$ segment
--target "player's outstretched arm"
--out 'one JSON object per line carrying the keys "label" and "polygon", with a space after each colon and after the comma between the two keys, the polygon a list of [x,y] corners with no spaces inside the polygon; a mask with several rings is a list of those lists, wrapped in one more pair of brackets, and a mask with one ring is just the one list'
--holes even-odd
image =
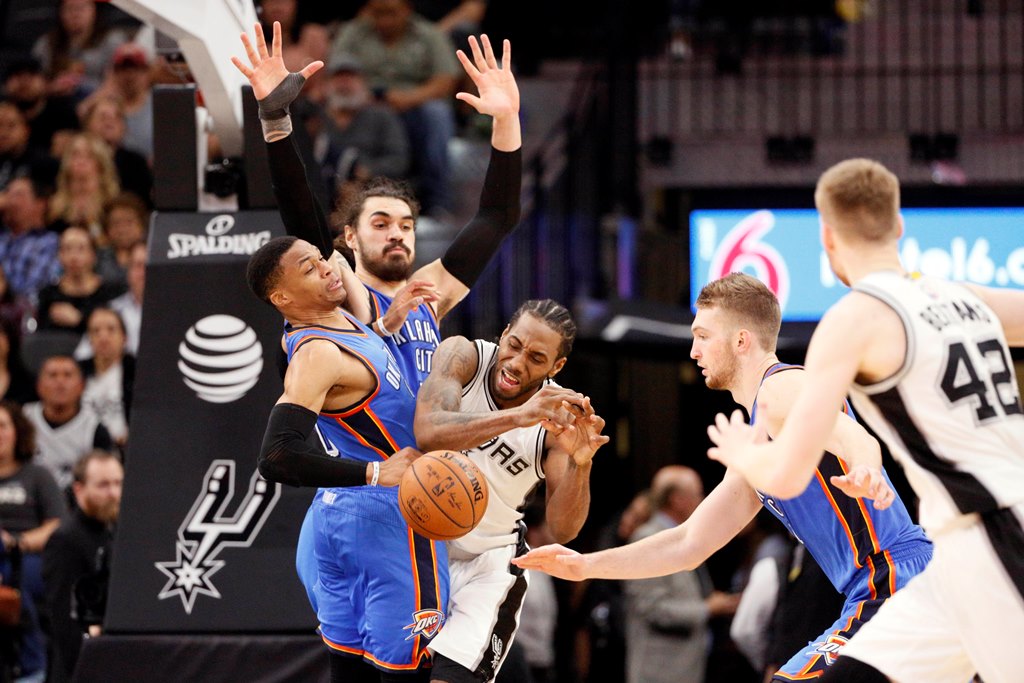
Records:
{"label": "player's outstretched arm", "polygon": [[501,410],[481,412],[461,412],[462,389],[473,377],[477,370],[478,354],[474,343],[463,337],[456,336],[444,340],[438,347],[433,357],[433,369],[418,391],[414,428],[418,445],[425,451],[442,449],[461,450],[473,448],[510,429],[535,425],[545,420],[567,420],[568,413],[562,405],[567,402],[579,402],[584,398],[574,391],[551,387],[544,387],[522,406]]}
{"label": "player's outstretched arm", "polygon": [[504,41],[504,53],[499,66],[487,36],[481,36],[480,42],[470,37],[472,60],[460,51],[458,56],[467,73],[477,86],[478,95],[459,93],[457,97],[473,106],[477,111],[493,117],[492,150],[477,213],[458,234],[441,258],[421,268],[413,277],[434,281],[442,295],[436,307],[438,318],[442,317],[461,301],[475,283],[503,241],[519,223],[522,171],[521,133],[519,123],[519,93],[511,68],[511,47],[509,41]]}
{"label": "player's outstretched arm", "polygon": [[343,487],[364,485],[372,481],[372,464],[343,458],[332,458],[307,441],[315,426],[318,414],[323,407],[328,392],[345,373],[345,359],[335,345],[326,341],[313,341],[305,344],[296,352],[285,376],[285,391],[271,412],[258,461],[258,469],[265,479],[294,486]]}
{"label": "player's outstretched arm", "polygon": [[590,497],[589,483],[593,457],[598,449],[609,441],[609,437],[601,433],[605,425],[604,419],[597,415],[591,405],[589,397],[585,397],[579,406],[573,405],[571,410],[574,416],[573,423],[564,426],[554,422],[543,423],[548,431],[545,437],[547,448],[544,464],[546,479],[546,520],[553,537],[560,543],[567,543],[577,536],[585,521],[589,511]]}
{"label": "player's outstretched arm", "polygon": [[[882,472],[881,448],[877,440],[873,437],[855,420],[841,410],[837,414],[834,426],[824,448],[842,460],[847,472],[845,476],[831,477],[831,482],[850,497],[865,497],[873,500],[876,509],[886,509],[896,497]],[[764,381],[758,395],[757,420],[765,425],[769,437],[780,433],[797,397],[808,380],[807,372],[799,369],[792,369],[787,371],[776,373]]]}
{"label": "player's outstretched arm", "polygon": [[262,28],[258,23],[254,27],[255,48],[247,35],[242,34],[241,39],[250,65],[233,56],[231,61],[250,82],[259,107],[259,114],[267,145],[272,184],[282,220],[288,234],[310,242],[316,246],[324,257],[330,259],[340,275],[349,294],[344,306],[363,322],[369,324],[371,313],[365,289],[343,257],[336,254],[328,220],[312,189],[312,183],[294,141],[289,107],[299,95],[306,80],[323,67],[323,61],[314,61],[298,73],[289,72],[283,62],[280,24],[275,22],[272,43],[268,51]]}
{"label": "player's outstretched arm", "polygon": [[682,524],[631,544],[599,552],[582,555],[560,546],[542,546],[512,561],[519,567],[543,571],[559,578],[578,581],[589,578],[624,579],[650,578],[696,568],[737,534],[754,518],[761,506],[756,495],[739,474],[727,471],[724,479],[701,503],[687,521]]}

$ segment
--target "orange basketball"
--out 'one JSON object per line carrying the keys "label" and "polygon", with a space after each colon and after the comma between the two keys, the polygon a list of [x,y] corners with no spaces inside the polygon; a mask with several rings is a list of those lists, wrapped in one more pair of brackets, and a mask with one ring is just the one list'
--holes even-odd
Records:
{"label": "orange basketball", "polygon": [[411,528],[421,535],[434,540],[452,540],[465,535],[475,528],[482,518],[488,503],[488,488],[486,480],[478,468],[464,455],[450,451],[432,451],[421,456],[405,471],[399,485],[399,505],[403,516]]}

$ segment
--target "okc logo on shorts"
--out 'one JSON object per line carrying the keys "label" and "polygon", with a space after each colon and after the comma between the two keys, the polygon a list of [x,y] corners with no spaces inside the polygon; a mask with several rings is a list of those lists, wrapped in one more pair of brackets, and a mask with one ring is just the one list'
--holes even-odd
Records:
{"label": "okc logo on shorts", "polygon": [[823,656],[828,665],[832,665],[837,660],[840,649],[848,643],[848,639],[844,637],[836,635],[831,635],[826,638],[825,642],[817,645],[815,651]]}
{"label": "okc logo on shorts", "polygon": [[414,622],[406,626],[402,630],[412,630],[406,640],[409,640],[419,635],[423,635],[427,639],[433,638],[439,631],[444,621],[445,617],[441,611],[434,609],[427,609],[414,612],[412,616]]}

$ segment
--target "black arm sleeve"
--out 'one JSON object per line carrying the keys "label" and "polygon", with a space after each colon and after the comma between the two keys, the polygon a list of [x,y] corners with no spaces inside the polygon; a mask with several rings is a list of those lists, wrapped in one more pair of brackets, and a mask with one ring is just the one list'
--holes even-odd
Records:
{"label": "black arm sleeve", "polygon": [[344,458],[329,457],[320,449],[305,441],[314,429],[317,414],[297,404],[285,403],[276,405],[271,412],[258,461],[259,472],[266,480],[297,486],[332,487],[346,487],[366,485],[366,463]]}
{"label": "black arm sleeve", "polygon": [[492,147],[490,160],[481,195],[478,212],[457,235],[440,260],[448,272],[468,287],[472,287],[507,235],[511,233],[520,220],[520,201],[522,178],[522,149],[511,152],[502,152]]}
{"label": "black arm sleeve", "polygon": [[267,143],[271,180],[282,220],[288,234],[305,240],[317,247],[326,259],[334,252],[332,236],[327,218],[316,196],[292,134],[282,139]]}

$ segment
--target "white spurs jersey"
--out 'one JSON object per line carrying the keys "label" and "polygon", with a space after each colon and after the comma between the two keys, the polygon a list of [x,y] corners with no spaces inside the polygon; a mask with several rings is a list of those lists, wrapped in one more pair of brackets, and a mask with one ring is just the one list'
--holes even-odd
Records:
{"label": "white spurs jersey", "polygon": [[[528,497],[544,478],[543,465],[544,444],[546,432],[540,425],[513,429],[465,452],[486,477],[489,489],[488,506],[480,523],[471,533],[448,543],[455,557],[477,555],[487,550],[516,543],[518,522],[524,517],[521,510]],[[497,356],[497,344],[476,339],[478,362],[475,374],[462,391],[461,408],[463,412],[483,412],[499,410],[491,395],[488,378]]]}
{"label": "white spurs jersey", "polygon": [[856,283],[853,289],[880,299],[900,315],[907,337],[905,362],[895,375],[878,383],[855,386],[850,394],[856,411],[887,444],[904,469],[921,502],[920,522],[932,536],[945,530],[963,514],[988,512],[1024,501],[1024,415],[1014,369],[1001,324],[992,310],[967,287],[935,278],[878,271]]}

